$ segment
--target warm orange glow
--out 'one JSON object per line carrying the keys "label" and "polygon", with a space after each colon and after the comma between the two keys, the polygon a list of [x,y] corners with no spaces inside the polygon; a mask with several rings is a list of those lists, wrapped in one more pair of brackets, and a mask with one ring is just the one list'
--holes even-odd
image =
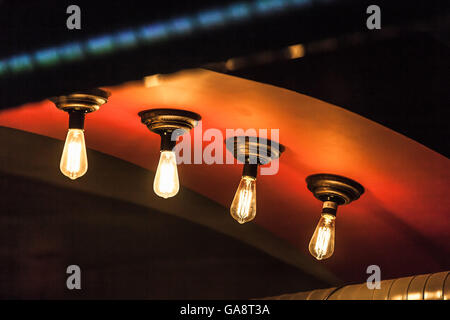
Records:
{"label": "warm orange glow", "polygon": [[[107,89],[113,92],[106,107],[88,116],[89,147],[153,171],[159,159],[160,138],[156,135],[150,135],[147,128],[139,123],[138,112],[145,108],[155,107],[170,108],[178,107],[202,114],[202,131],[215,127],[223,132],[230,128],[280,128],[280,142],[288,147],[280,161],[280,171],[276,176],[258,176],[258,215],[257,224],[304,252],[317,217],[319,203],[306,188],[305,177],[313,173],[329,172],[354,178],[366,188],[367,192],[361,199],[341,209],[339,216],[338,238],[339,246],[329,264],[337,274],[351,279],[357,275],[346,267],[350,254],[354,265],[367,265],[374,262],[389,265],[389,270],[382,276],[387,278],[407,274],[419,274],[442,269],[442,251],[439,247],[450,229],[450,222],[448,218],[450,179],[450,160],[420,144],[379,124],[344,109],[305,95],[277,87],[205,70],[189,70],[172,75],[156,86],[148,88],[141,81]],[[227,209],[236,191],[237,178],[241,175],[242,167],[238,165],[183,165],[183,185],[219,203]],[[59,110],[48,100],[0,112],[0,125],[28,131],[59,139],[65,135],[68,116]],[[414,238],[416,233],[428,241],[424,244]],[[190,135],[201,132],[200,128],[195,128]]]}
{"label": "warm orange glow", "polygon": [[160,160],[157,169],[154,181],[154,192],[159,196],[167,199],[174,196],[178,193],[179,189],[179,183],[177,167],[176,158],[175,153],[171,151],[162,151],[160,156]]}
{"label": "warm orange glow", "polygon": [[73,180],[78,178],[82,176],[87,172],[88,164],[83,130],[79,129],[69,129],[66,140],[60,163],[60,169],[63,174]]}
{"label": "warm orange glow", "polygon": [[410,300],[422,300],[422,293],[415,292],[417,293],[408,293],[407,299]]}
{"label": "warm orange glow", "polygon": [[145,86],[149,88],[154,87],[155,87],[161,84],[160,78],[160,74],[154,74],[156,75],[148,76],[144,78]]}
{"label": "warm orange glow", "polygon": [[228,59],[225,63],[225,68],[226,66],[227,70],[232,71],[236,69],[235,60],[236,59]]}
{"label": "warm orange glow", "polygon": [[233,218],[241,224],[248,222],[254,219],[256,214],[256,178],[248,176],[243,176],[241,180],[233,200],[232,204],[230,208],[230,212]]}
{"label": "warm orange glow", "polygon": [[335,216],[328,214],[323,214],[320,219],[315,231],[311,239],[309,246],[309,250],[312,255],[318,260],[326,259],[332,256],[334,252],[335,230]]}
{"label": "warm orange glow", "polygon": [[291,59],[295,59],[303,57],[305,53],[304,48],[304,46],[300,44],[296,44],[298,45],[293,45],[288,47],[288,49],[290,56]]}

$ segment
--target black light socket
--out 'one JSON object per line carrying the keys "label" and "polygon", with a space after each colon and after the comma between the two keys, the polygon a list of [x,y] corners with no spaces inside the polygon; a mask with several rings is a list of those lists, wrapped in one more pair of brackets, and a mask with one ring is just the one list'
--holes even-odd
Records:
{"label": "black light socket", "polygon": [[160,133],[161,140],[161,144],[160,151],[172,151],[176,145],[176,140],[172,140],[172,131],[164,131]]}
{"label": "black light socket", "polygon": [[248,176],[252,177],[256,179],[258,171],[258,164],[255,164],[245,163],[243,167],[243,171],[242,176]]}
{"label": "black light socket", "polygon": [[84,129],[85,111],[79,110],[70,110],[72,111],[68,111],[69,115],[69,129],[79,129],[83,130]]}

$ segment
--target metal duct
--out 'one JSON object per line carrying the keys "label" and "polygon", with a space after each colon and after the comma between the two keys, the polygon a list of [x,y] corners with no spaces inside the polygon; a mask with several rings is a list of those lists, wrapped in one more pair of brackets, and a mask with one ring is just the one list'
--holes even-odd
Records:
{"label": "metal duct", "polygon": [[267,300],[450,300],[450,271],[406,277],[381,281],[381,289],[368,289],[367,284],[365,283],[325,289],[319,289],[311,291],[288,294],[273,297],[265,298]]}

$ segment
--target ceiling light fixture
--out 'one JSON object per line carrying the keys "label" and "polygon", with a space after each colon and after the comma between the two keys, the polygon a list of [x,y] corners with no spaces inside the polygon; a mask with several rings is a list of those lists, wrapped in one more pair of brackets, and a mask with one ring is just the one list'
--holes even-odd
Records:
{"label": "ceiling light fixture", "polygon": [[176,156],[173,150],[175,146],[178,137],[188,132],[197,125],[201,119],[200,115],[189,111],[174,109],[150,109],[139,112],[142,123],[146,125],[149,130],[160,135],[161,139],[161,145],[160,150],[161,154],[153,185],[154,191],[157,195],[166,199],[175,196],[179,190],[179,182],[177,169]]}
{"label": "ceiling light fixture", "polygon": [[279,158],[281,154],[286,148],[282,145],[267,139],[255,137],[242,136],[228,138],[225,142],[227,149],[231,152],[236,159],[244,164],[242,177],[236,192],[230,208],[231,215],[235,220],[241,224],[248,222],[254,219],[256,215],[256,181],[258,170],[258,165],[264,165],[269,163],[273,160]]}
{"label": "ceiling light fixture", "polygon": [[88,164],[84,135],[84,126],[85,114],[96,111],[104,104],[108,101],[109,92],[99,89],[92,89],[92,90],[53,97],[48,99],[55,104],[57,108],[66,112],[69,114],[69,127],[60,163],[60,169],[63,174],[73,180],[82,176],[87,172]]}
{"label": "ceiling light fixture", "polygon": [[333,254],[335,245],[335,220],[338,205],[344,205],[356,200],[364,193],[364,188],[357,182],[348,178],[331,174],[317,174],[306,177],[307,186],[316,198],[323,202],[321,217],[309,244],[309,251],[317,260],[327,259]]}

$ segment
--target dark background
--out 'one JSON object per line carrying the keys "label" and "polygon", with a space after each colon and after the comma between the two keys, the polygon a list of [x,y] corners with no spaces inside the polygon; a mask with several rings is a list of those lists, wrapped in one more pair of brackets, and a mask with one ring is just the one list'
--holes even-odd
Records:
{"label": "dark background", "polygon": [[[274,11],[239,23],[194,32],[156,44],[139,46],[98,57],[88,56],[78,63],[60,65],[50,68],[35,69],[31,72],[0,77],[0,107],[12,107],[30,101],[38,100],[64,92],[115,84],[152,74],[173,72],[183,68],[207,66],[233,57],[250,55],[263,51],[273,52],[288,45],[299,43],[305,44],[307,48],[305,58],[244,66],[234,71],[218,69],[238,76],[287,88],[336,104],[382,124],[411,138],[446,156],[450,155],[448,140],[447,110],[450,102],[448,88],[450,84],[449,47],[449,1],[353,1],[349,0],[317,1],[296,10]],[[85,39],[110,32],[132,28],[145,24],[193,14],[205,9],[222,8],[235,1],[190,1],[143,2],[139,1],[77,1],[82,10],[82,30],[68,31],[65,24],[67,17],[65,11],[70,1],[0,1],[0,58],[66,42]],[[379,4],[382,15],[382,30],[371,30],[366,29],[366,9],[369,4]],[[339,45],[323,50],[309,50],[307,46],[330,38],[339,44],[355,34],[357,40],[345,45]]]}
{"label": "dark background", "polygon": [[[40,182],[9,175],[0,174],[0,190],[3,200],[0,221],[0,298],[7,299],[226,299],[249,299],[323,287],[328,285],[240,241],[188,221],[129,203],[57,187]],[[68,290],[66,286],[66,267],[73,264],[81,267],[81,290]]]}

